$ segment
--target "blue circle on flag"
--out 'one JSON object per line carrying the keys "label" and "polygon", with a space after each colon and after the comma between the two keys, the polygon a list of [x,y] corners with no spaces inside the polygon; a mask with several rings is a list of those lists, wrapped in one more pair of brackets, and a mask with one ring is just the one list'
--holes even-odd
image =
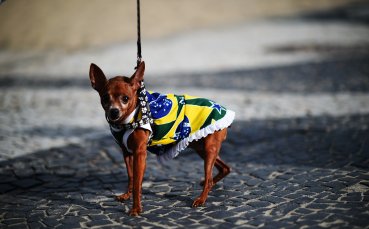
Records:
{"label": "blue circle on flag", "polygon": [[149,98],[150,103],[149,101],[150,110],[152,114],[153,119],[159,119],[163,117],[164,117],[170,113],[172,106],[172,101],[169,99],[167,99],[167,96],[159,93],[152,93],[150,97]]}
{"label": "blue circle on flag", "polygon": [[177,142],[177,140],[181,140],[188,137],[189,136],[191,132],[191,128],[189,120],[187,116],[184,116],[184,118],[182,122],[180,123],[176,129],[174,138]]}

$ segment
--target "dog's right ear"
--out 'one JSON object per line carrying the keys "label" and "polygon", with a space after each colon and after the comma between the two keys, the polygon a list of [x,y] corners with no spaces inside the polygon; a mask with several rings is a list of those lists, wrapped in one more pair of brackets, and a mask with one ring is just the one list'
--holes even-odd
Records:
{"label": "dog's right ear", "polygon": [[92,62],[90,66],[89,77],[90,77],[91,85],[96,91],[101,92],[105,86],[107,82],[107,80],[103,72],[98,66],[93,63]]}
{"label": "dog's right ear", "polygon": [[137,69],[134,74],[130,77],[131,84],[136,90],[140,88],[141,81],[145,80],[144,79],[145,66],[145,62],[143,61],[138,65]]}

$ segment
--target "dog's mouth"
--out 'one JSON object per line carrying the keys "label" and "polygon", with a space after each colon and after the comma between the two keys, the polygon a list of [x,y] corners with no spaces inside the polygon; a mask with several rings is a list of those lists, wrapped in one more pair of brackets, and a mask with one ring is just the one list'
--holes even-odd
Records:
{"label": "dog's mouth", "polygon": [[116,119],[112,120],[108,115],[106,115],[106,119],[109,124],[118,125],[122,123],[123,122],[122,117],[120,117]]}
{"label": "dog's mouth", "polygon": [[124,123],[124,122],[126,118],[125,113],[124,113],[120,111],[119,114],[119,115],[111,117],[109,111],[107,111],[106,113],[105,111],[105,116],[108,123],[113,126],[118,127],[125,124]]}
{"label": "dog's mouth", "polygon": [[107,110],[106,110],[105,114],[108,121],[109,122],[118,122],[122,117],[122,113],[119,108],[114,107],[112,107]]}
{"label": "dog's mouth", "polygon": [[129,121],[134,118],[134,115],[137,114],[137,108],[132,112],[123,111],[119,109],[116,109],[119,111],[113,111],[117,108],[113,108],[113,109],[105,110],[105,117],[107,121],[109,124],[110,125],[118,129],[120,129],[120,127],[125,126],[128,122]]}

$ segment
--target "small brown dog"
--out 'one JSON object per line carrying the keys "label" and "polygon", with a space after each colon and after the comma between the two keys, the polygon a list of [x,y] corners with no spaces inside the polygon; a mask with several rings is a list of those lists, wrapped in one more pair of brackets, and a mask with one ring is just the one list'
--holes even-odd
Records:
{"label": "small brown dog", "polygon": [[[129,179],[127,192],[116,197],[119,201],[129,200],[133,192],[133,207],[128,214],[135,216],[142,212],[141,199],[142,183],[146,166],[147,150],[156,154],[160,161],[177,156],[179,152],[188,147],[193,148],[204,161],[205,179],[202,183],[203,190],[200,196],[193,202],[192,206],[197,207],[204,204],[213,185],[230,173],[230,167],[225,164],[219,156],[221,145],[226,138],[228,128],[234,120],[234,112],[226,109],[213,101],[186,95],[179,96],[171,94],[165,95],[157,93],[146,92],[143,82],[145,63],[141,62],[136,71],[131,77],[118,76],[107,80],[102,70],[96,64],[91,64],[89,74],[92,87],[99,93],[102,106],[105,111],[106,118],[110,126],[113,136],[122,149]],[[212,172],[214,165],[219,172],[213,179]],[[153,121],[148,118],[152,115]]]}

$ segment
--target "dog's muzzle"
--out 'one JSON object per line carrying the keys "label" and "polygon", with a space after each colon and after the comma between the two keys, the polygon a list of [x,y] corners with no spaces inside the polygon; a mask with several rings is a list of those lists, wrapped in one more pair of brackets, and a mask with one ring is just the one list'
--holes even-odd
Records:
{"label": "dog's muzzle", "polygon": [[118,120],[120,116],[120,112],[119,109],[115,108],[111,108],[110,110],[109,108],[108,114],[107,116],[110,121],[114,121]]}

